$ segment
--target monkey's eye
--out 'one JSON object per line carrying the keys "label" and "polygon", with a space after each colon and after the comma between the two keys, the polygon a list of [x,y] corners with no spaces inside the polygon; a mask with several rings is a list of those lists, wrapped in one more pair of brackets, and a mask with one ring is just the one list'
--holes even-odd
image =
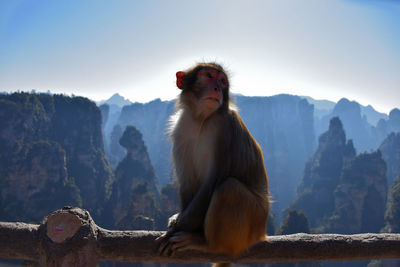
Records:
{"label": "monkey's eye", "polygon": [[225,85],[226,87],[227,83],[226,79],[222,79],[221,82],[224,87]]}
{"label": "monkey's eye", "polygon": [[212,74],[209,72],[207,72],[206,75],[208,78],[213,78]]}

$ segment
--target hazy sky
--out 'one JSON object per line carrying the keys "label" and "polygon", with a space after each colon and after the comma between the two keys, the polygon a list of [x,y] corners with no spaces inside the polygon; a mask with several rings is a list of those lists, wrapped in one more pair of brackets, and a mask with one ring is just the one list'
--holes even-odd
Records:
{"label": "hazy sky", "polygon": [[172,99],[180,92],[175,86],[175,73],[199,61],[216,61],[223,64],[230,72],[233,93],[268,96],[283,93],[310,96],[317,99],[327,99],[336,101],[343,97],[357,101],[364,105],[370,104],[380,111],[387,112],[396,107],[400,107],[400,1],[312,0],[209,1],[167,0],[152,1],[118,0],[66,0],[52,1],[30,0],[0,0],[0,91],[47,91],[85,96],[95,100],[106,99],[117,92],[133,101],[147,102],[155,98]]}

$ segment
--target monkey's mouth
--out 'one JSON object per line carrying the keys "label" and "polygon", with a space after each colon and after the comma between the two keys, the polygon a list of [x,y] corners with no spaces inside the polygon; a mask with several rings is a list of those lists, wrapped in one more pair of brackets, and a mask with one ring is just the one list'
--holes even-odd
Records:
{"label": "monkey's mouth", "polygon": [[210,101],[217,102],[219,105],[220,103],[220,99],[216,97],[209,97],[205,98],[206,101]]}

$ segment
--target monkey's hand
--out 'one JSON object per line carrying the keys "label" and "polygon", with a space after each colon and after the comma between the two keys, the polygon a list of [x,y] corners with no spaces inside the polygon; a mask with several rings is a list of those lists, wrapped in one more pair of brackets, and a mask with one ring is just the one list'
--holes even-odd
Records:
{"label": "monkey's hand", "polygon": [[169,235],[169,231],[163,235],[156,239],[156,242],[161,242],[160,246],[158,251],[161,256],[172,256],[179,252],[188,250],[192,250],[207,251],[207,246],[204,238],[201,234],[184,232],[176,232]]}
{"label": "monkey's hand", "polygon": [[170,242],[170,238],[173,236],[176,231],[175,230],[173,226],[172,228],[167,231],[167,232],[156,239],[155,241],[158,247],[158,251],[159,255],[164,256],[168,256],[172,255],[171,247],[172,243]]}

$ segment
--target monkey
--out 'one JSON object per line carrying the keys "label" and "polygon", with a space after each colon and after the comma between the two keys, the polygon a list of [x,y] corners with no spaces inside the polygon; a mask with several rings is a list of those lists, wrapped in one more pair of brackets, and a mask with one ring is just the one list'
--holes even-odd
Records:
{"label": "monkey", "polygon": [[177,181],[180,200],[180,213],[170,218],[168,231],[155,240],[159,246],[158,250],[161,255],[173,255],[178,252],[189,250],[224,254],[228,256],[235,257],[257,242],[266,240],[266,227],[268,214],[270,207],[268,181],[262,150],[245,125],[230,99],[228,76],[222,66],[216,63],[199,63],[185,71],[177,71],[176,76],[176,85],[181,91],[176,103],[177,112],[171,129],[172,151],[172,160],[175,177]]}

